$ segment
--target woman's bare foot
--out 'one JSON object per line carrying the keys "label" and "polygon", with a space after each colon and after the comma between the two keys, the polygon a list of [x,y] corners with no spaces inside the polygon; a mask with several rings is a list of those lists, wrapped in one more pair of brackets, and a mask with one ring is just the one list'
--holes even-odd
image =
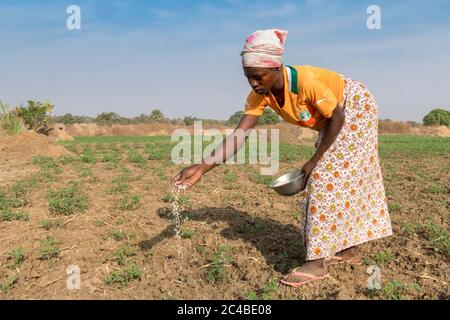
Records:
{"label": "woman's bare foot", "polygon": [[281,281],[284,284],[292,286],[297,287],[308,282],[317,280],[322,279],[328,276],[328,272],[325,264],[323,259],[316,260],[307,262],[301,266],[296,268],[292,270],[290,274],[284,277]]}
{"label": "woman's bare foot", "polygon": [[347,262],[353,264],[359,265],[362,263],[362,259],[357,247],[352,247],[341,251],[327,261],[327,266],[331,265],[336,264],[343,262]]}

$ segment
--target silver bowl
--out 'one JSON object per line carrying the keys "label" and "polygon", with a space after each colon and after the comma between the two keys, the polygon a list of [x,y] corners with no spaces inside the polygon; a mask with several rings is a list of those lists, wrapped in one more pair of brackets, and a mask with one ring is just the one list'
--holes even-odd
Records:
{"label": "silver bowl", "polygon": [[303,181],[304,175],[300,169],[295,171],[291,172],[281,176],[273,181],[269,186],[271,188],[281,195],[287,196],[291,196],[296,194],[300,192]]}

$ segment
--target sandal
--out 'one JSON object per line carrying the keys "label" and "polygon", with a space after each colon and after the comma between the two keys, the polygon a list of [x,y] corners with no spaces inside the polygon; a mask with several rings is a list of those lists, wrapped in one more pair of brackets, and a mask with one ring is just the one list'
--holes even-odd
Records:
{"label": "sandal", "polygon": [[297,282],[293,282],[282,279],[280,282],[286,285],[291,286],[295,288],[297,288],[307,283],[323,279],[329,277],[329,273],[327,273],[321,276],[317,276],[309,273],[299,272],[295,270],[298,268],[296,268],[292,270],[290,274],[287,278],[291,277],[300,277],[298,276],[304,277],[309,279],[303,281]]}

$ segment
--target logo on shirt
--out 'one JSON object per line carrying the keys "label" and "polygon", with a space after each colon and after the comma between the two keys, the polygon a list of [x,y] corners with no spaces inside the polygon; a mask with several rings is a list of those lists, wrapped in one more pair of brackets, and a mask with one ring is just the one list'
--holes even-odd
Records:
{"label": "logo on shirt", "polygon": [[311,119],[311,115],[309,111],[307,110],[303,110],[305,111],[300,112],[299,117],[302,121],[307,121]]}

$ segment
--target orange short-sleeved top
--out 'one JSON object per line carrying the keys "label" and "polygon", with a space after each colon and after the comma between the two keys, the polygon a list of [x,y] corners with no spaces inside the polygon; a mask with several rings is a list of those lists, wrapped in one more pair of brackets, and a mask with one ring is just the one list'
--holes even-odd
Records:
{"label": "orange short-sleeved top", "polygon": [[328,118],[331,117],[336,106],[342,102],[345,82],[341,75],[326,69],[306,65],[302,66],[297,65],[292,67],[283,66],[285,103],[281,109],[275,98],[271,92],[266,95],[259,95],[252,90],[248,96],[245,107],[245,114],[261,116],[266,107],[270,107],[282,117],[285,121],[316,130],[326,127]]}

